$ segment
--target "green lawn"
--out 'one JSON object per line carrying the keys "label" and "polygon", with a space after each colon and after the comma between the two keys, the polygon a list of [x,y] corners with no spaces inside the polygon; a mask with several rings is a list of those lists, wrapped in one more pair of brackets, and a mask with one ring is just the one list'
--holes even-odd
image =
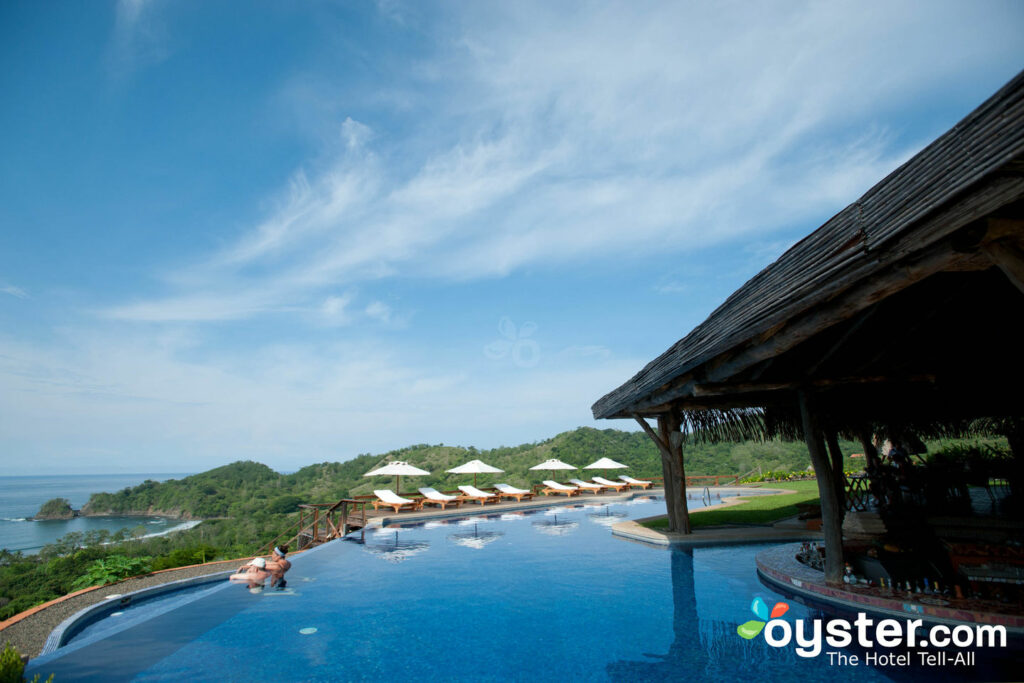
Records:
{"label": "green lawn", "polygon": [[[764,488],[790,489],[797,493],[759,496],[743,498],[740,503],[724,508],[694,511],[691,515],[691,526],[695,528],[731,524],[768,524],[798,514],[797,503],[818,502],[818,490],[816,480],[763,484]],[[667,516],[642,523],[646,527],[654,529],[666,528],[668,524]]]}

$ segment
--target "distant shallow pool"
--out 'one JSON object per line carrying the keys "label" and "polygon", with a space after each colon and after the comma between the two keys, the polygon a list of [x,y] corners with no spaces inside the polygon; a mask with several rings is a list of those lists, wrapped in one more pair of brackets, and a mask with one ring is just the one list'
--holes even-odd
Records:
{"label": "distant shallow pool", "polygon": [[[284,680],[581,680],[654,681],[686,679],[728,681],[764,676],[773,680],[881,680],[875,669],[830,667],[825,659],[800,659],[791,650],[769,648],[761,637],[746,641],[737,635],[736,626],[753,618],[749,606],[756,595],[770,604],[782,598],[758,582],[753,558],[764,545],[669,551],[611,538],[609,525],[623,519],[651,516],[663,510],[663,502],[645,496],[626,504],[600,504],[598,499],[573,506],[445,520],[374,530],[349,540],[335,541],[296,557],[287,590],[252,594],[243,587],[224,583],[199,598],[181,595],[179,604],[164,601],[154,613],[116,616],[54,653],[31,661],[28,673],[56,674],[56,680],[252,680],[274,676]],[[794,602],[787,618],[806,618],[810,612]],[[128,616],[123,627],[112,621]]]}

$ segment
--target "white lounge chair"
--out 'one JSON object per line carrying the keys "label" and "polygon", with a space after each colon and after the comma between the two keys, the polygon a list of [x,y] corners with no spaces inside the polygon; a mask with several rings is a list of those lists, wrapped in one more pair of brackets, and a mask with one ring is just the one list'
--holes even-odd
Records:
{"label": "white lounge chair", "polygon": [[374,490],[374,494],[377,496],[378,500],[372,502],[374,509],[377,510],[379,506],[383,506],[392,507],[397,514],[401,509],[406,508],[413,510],[418,510],[421,506],[418,501],[401,497],[390,490]]}
{"label": "white lounge chair", "polygon": [[425,497],[420,502],[421,507],[427,504],[434,504],[439,505],[442,509],[446,509],[446,505],[454,503],[456,507],[461,507],[462,497],[442,493],[431,487],[422,487],[417,490]]}
{"label": "white lounge chair", "polygon": [[652,486],[654,482],[638,480],[626,475],[620,475],[619,478],[628,484],[632,487],[636,486],[641,488],[646,489]]}
{"label": "white lounge chair", "polygon": [[592,477],[593,481],[607,488],[614,488],[617,492],[629,487],[629,484],[624,482],[615,482],[599,476]]}
{"label": "white lounge chair", "polygon": [[553,495],[559,493],[564,494],[570,497],[580,493],[580,489],[574,486],[567,486],[551,480],[544,480],[542,483],[547,487],[542,491],[547,495]]}
{"label": "white lounge chair", "polygon": [[599,484],[590,483],[576,478],[568,480],[573,484],[580,488],[582,490],[597,494],[603,491],[605,487]]}
{"label": "white lounge chair", "polygon": [[507,484],[502,483],[495,485],[500,497],[510,497],[515,498],[517,502],[522,500],[524,497],[528,500],[532,498],[534,494],[531,491],[517,488]]}
{"label": "white lounge chair", "polygon": [[489,502],[494,502],[496,503],[500,501],[500,496],[482,491],[471,485],[461,485],[457,488],[462,491],[466,498],[478,501],[482,506]]}

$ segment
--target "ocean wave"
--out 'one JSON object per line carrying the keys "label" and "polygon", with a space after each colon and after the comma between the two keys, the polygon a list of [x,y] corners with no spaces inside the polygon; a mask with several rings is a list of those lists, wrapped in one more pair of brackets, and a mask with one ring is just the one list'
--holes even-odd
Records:
{"label": "ocean wave", "polygon": [[21,522],[30,521],[26,518],[9,518],[3,517],[5,518],[0,518],[0,520],[4,521],[13,522]]}
{"label": "ocean wave", "polygon": [[194,527],[201,523],[202,520],[192,520],[177,525],[165,530],[158,532],[144,535],[142,538],[148,538],[166,535],[172,533],[179,531],[183,531]]}

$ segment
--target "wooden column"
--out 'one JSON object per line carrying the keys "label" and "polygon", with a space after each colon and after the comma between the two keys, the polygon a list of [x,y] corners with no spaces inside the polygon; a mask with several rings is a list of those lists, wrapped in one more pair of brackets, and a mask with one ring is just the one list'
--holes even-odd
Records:
{"label": "wooden column", "polygon": [[812,406],[813,397],[807,390],[800,390],[798,394],[799,406],[805,439],[816,474],[822,512],[822,527],[826,551],[825,570],[826,583],[837,585],[841,585],[844,567],[842,545],[842,519],[839,502],[836,494],[835,477],[825,448],[816,414]]}
{"label": "wooden column", "polygon": [[675,508],[678,525],[678,529],[681,533],[688,534],[692,532],[688,512],[683,447],[683,435],[681,429],[681,417],[678,412],[674,411],[659,417],[658,424],[662,439],[668,444],[670,458],[672,465],[672,488],[676,496],[673,504]]}
{"label": "wooden column", "polygon": [[842,450],[839,445],[837,433],[833,430],[829,430],[826,434],[826,442],[828,449],[830,455],[836,493],[839,505],[841,520],[845,518],[846,508],[846,483],[844,471]]}
{"label": "wooden column", "polygon": [[681,452],[682,436],[680,431],[678,418],[669,413],[658,416],[658,432],[651,428],[645,419],[638,414],[634,414],[634,418],[656,445],[661,456],[666,504],[670,532],[690,533],[689,520],[686,508],[685,493],[680,477],[682,469]]}
{"label": "wooden column", "polygon": [[879,465],[878,454],[877,449],[873,443],[871,430],[866,427],[859,429],[858,435],[866,460],[866,464],[869,469]]}

